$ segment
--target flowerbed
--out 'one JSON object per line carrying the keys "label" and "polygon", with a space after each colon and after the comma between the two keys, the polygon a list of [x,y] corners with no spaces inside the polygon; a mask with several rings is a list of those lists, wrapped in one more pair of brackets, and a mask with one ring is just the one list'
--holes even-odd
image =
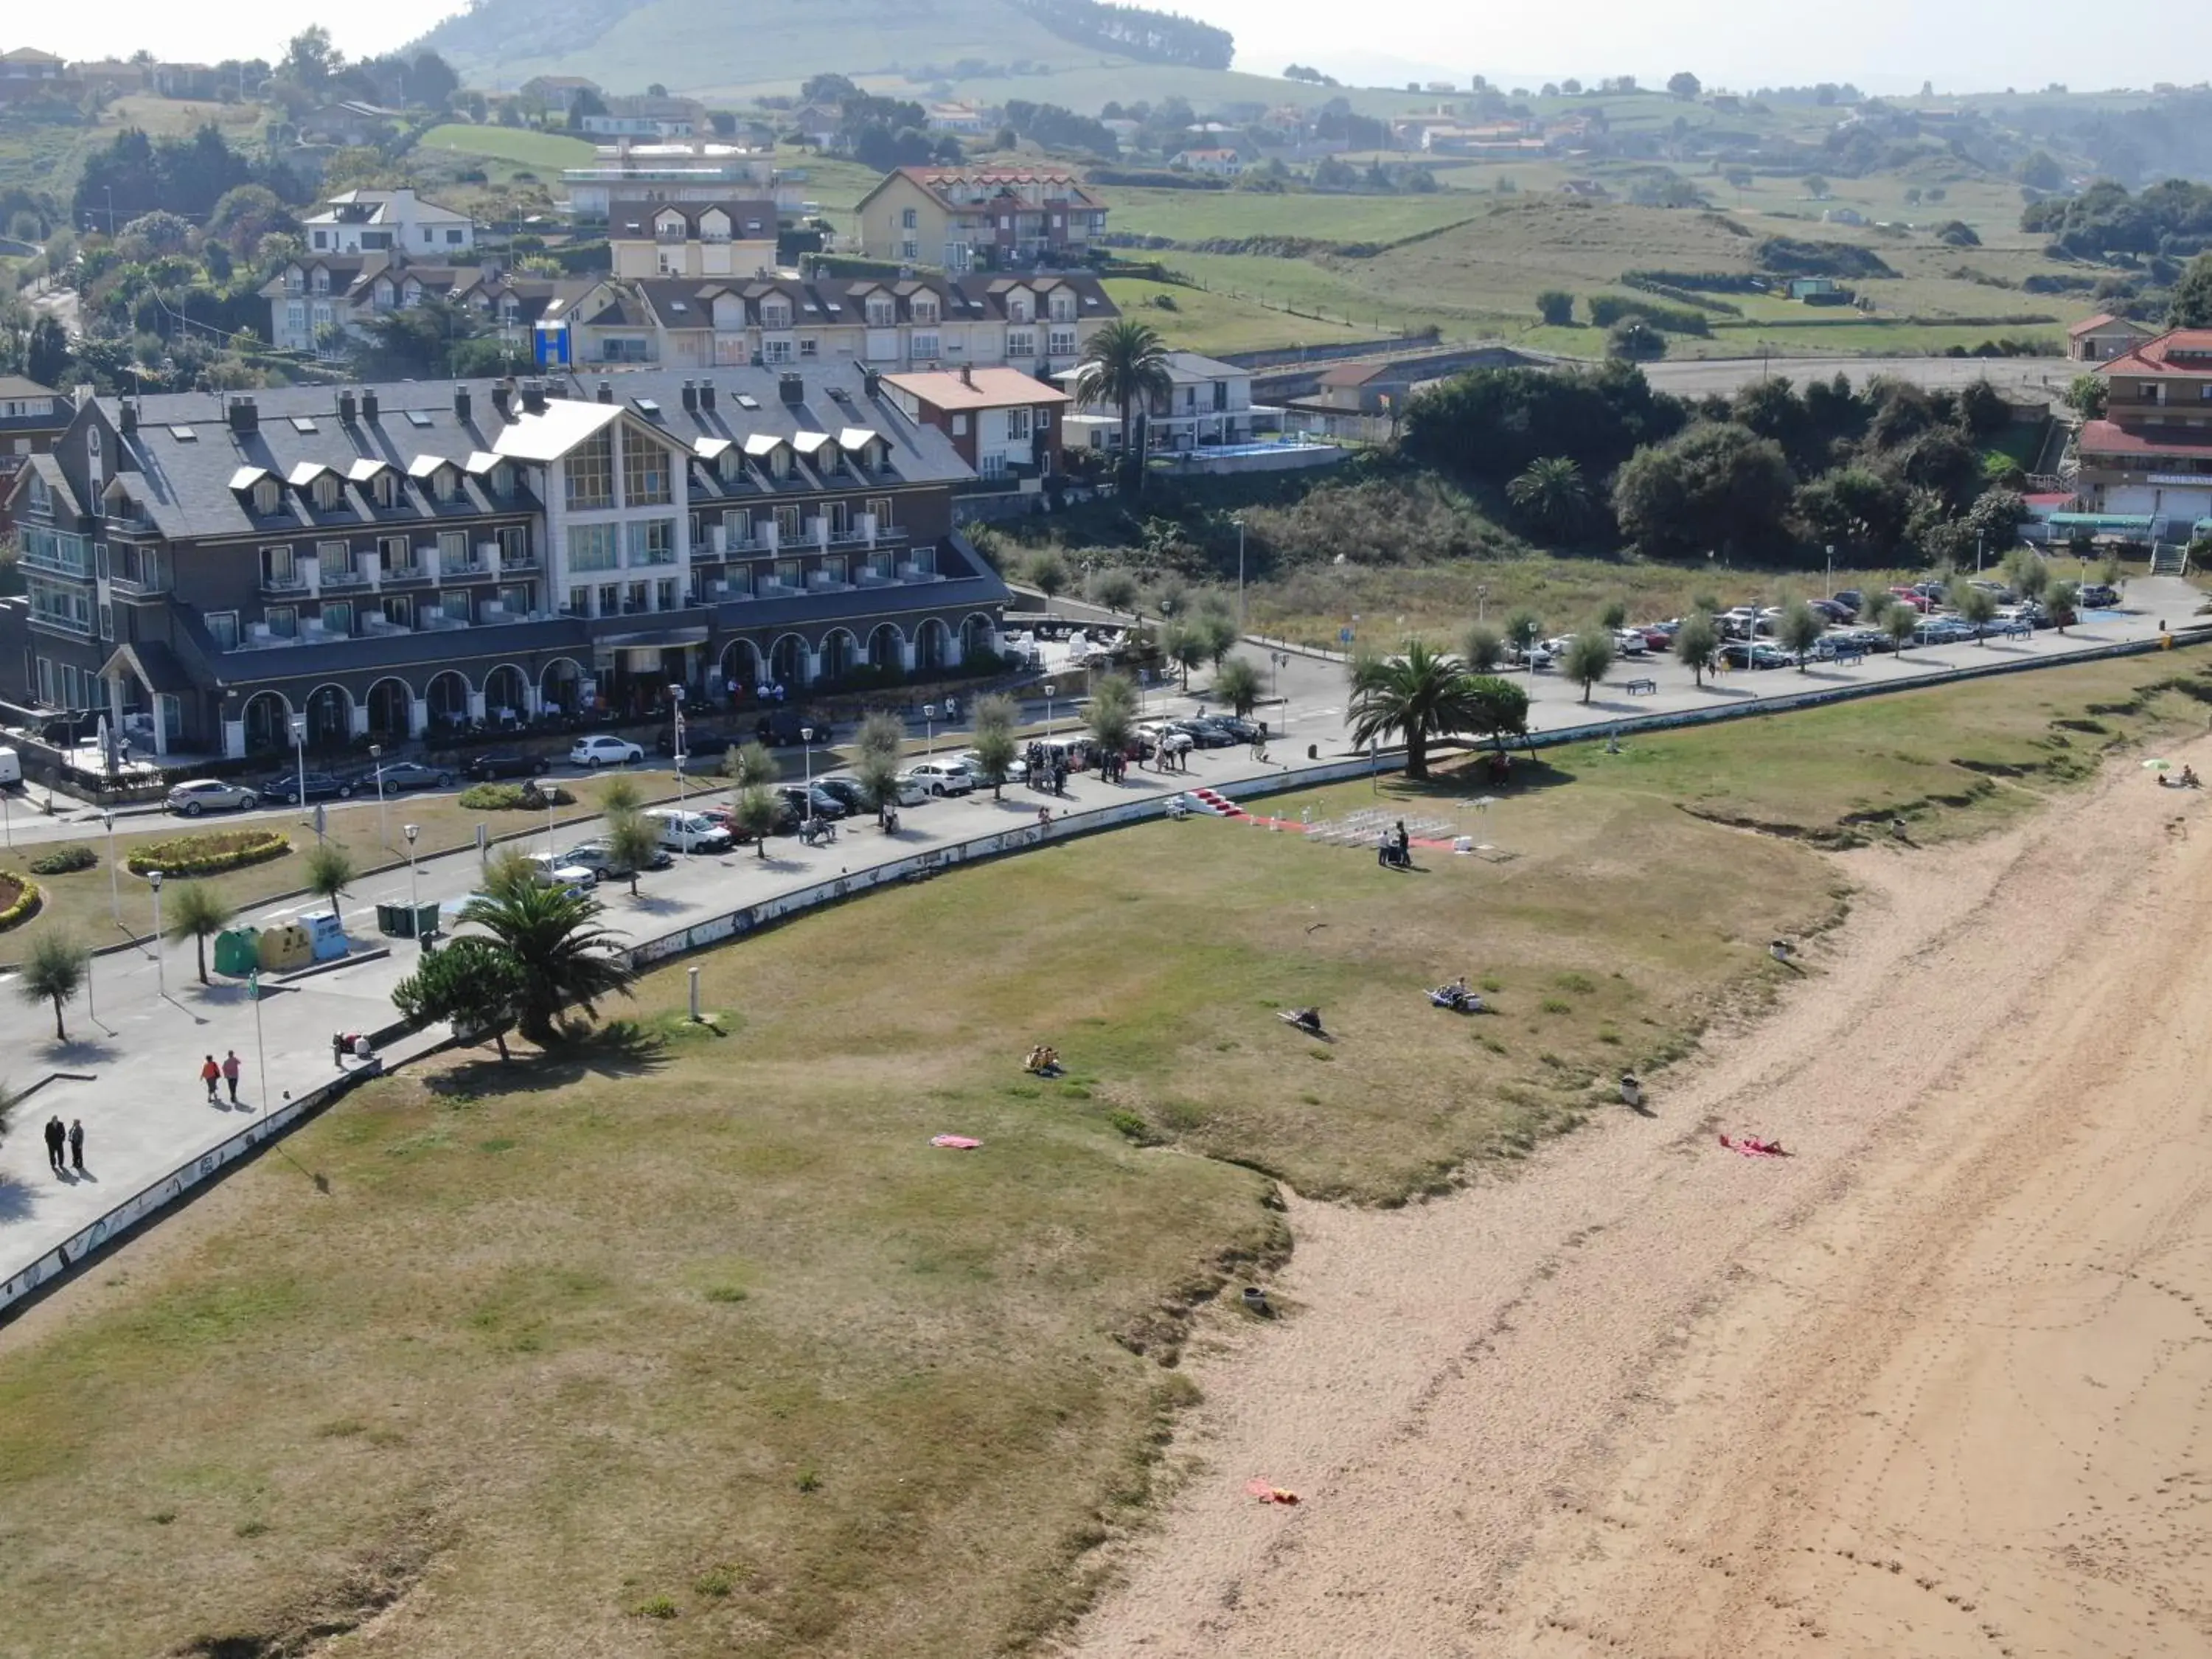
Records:
{"label": "flowerbed", "polygon": [[41,891],[36,884],[26,878],[5,872],[0,872],[0,931],[9,929],[28,920],[37,913],[42,902]]}
{"label": "flowerbed", "polygon": [[216,874],[278,858],[292,850],[289,838],[281,833],[264,829],[182,836],[137,848],[127,855],[125,866],[135,875],[148,876],[157,871],[164,876],[198,877]]}

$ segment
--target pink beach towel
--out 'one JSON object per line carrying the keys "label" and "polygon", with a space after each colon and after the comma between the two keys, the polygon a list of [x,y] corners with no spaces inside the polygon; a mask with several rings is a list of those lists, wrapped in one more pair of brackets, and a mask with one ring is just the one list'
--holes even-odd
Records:
{"label": "pink beach towel", "polygon": [[930,1144],[936,1147],[962,1150],[973,1150],[980,1147],[982,1143],[979,1139],[969,1137],[951,1134],[940,1134],[932,1138]]}

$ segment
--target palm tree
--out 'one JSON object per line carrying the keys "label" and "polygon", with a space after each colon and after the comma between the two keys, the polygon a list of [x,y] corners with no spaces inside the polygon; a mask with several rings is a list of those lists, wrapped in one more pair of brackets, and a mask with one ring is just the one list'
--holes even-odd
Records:
{"label": "palm tree", "polygon": [[1018,711],[1011,698],[1000,693],[981,697],[974,710],[975,747],[984,780],[993,787],[994,800],[1002,799],[1003,785],[1018,753],[1013,730]]}
{"label": "palm tree", "polygon": [[1780,642],[1796,655],[1801,672],[1805,671],[1807,657],[1825,630],[1825,620],[1803,600],[1794,600],[1785,606],[1778,631]]}
{"label": "palm tree", "polygon": [[643,806],[643,796],[634,780],[625,775],[617,775],[601,787],[599,803],[601,813],[611,821],[625,814],[635,814]]}
{"label": "palm tree", "polygon": [[1163,651],[1182,671],[1182,689],[1188,692],[1190,671],[1206,660],[1211,650],[1211,641],[1201,619],[1178,619],[1165,625],[1160,641]]}
{"label": "palm tree", "polygon": [[1212,697],[1229,703],[1235,714],[1240,717],[1249,714],[1261,698],[1261,683],[1255,666],[1248,659],[1235,657],[1221,664],[1213,675],[1211,688]]}
{"label": "palm tree", "polygon": [[1401,733],[1407,750],[1406,776],[1415,781],[1427,777],[1427,748],[1431,738],[1475,729],[1482,724],[1473,699],[1472,683],[1455,657],[1436,651],[1420,640],[1409,640],[1398,657],[1364,657],[1352,665],[1352,736],[1356,745],[1367,746],[1389,732]]}
{"label": "palm tree", "polygon": [[198,980],[204,985],[209,984],[206,953],[206,939],[228,926],[234,912],[212,885],[202,880],[177,884],[169,890],[167,939],[180,943],[188,938],[197,944]]}
{"label": "palm tree", "polygon": [[[774,830],[778,813],[778,799],[765,786],[755,785],[738,793],[734,803],[735,821],[755,839],[757,856],[764,862],[767,840]],[[882,757],[872,752],[865,757],[860,772],[864,787],[869,787],[870,768],[884,764]]]}
{"label": "palm tree", "polygon": [[660,839],[655,823],[636,810],[608,815],[606,848],[615,866],[627,870],[631,897],[637,897],[641,873],[650,866],[660,850]]}
{"label": "palm tree", "polygon": [[1126,675],[1117,673],[1105,677],[1097,684],[1086,710],[1086,723],[1095,741],[1106,751],[1119,754],[1127,750],[1132,738],[1138,704],[1135,685]]}
{"label": "palm tree", "polygon": [[1583,702],[1588,704],[1595,684],[1602,680],[1614,661],[1616,647],[1611,635],[1598,629],[1588,629],[1576,635],[1570,641],[1562,665],[1565,675],[1583,685]]}
{"label": "palm tree", "polygon": [[612,933],[596,924],[603,907],[592,896],[539,881],[535,872],[519,858],[509,857],[493,866],[483,894],[471,899],[461,912],[461,921],[478,925],[508,951],[520,971],[521,981],[515,1013],[523,1036],[543,1047],[555,1039],[555,1018],[567,1004],[580,1004],[587,1016],[596,1016],[596,1001],[612,993],[626,994],[632,973],[617,951]]}
{"label": "palm tree", "polygon": [[1692,668],[1694,683],[1701,688],[1704,672],[1711,667],[1721,647],[1718,633],[1710,614],[1700,612],[1685,617],[1674,636],[1674,647],[1678,661]]}
{"label": "palm tree", "polygon": [[1079,363],[1074,393],[1079,404],[1112,403],[1119,417],[1124,471],[1142,480],[1142,458],[1133,451],[1132,422],[1133,410],[1139,402],[1170,395],[1172,391],[1166,347],[1154,330],[1139,321],[1124,319],[1108,325],[1091,335]]}
{"label": "palm tree", "polygon": [[332,915],[338,915],[338,901],[344,894],[355,875],[353,861],[346,849],[334,842],[322,841],[308,854],[305,866],[305,884],[309,890],[331,904]]}
{"label": "palm tree", "polygon": [[1561,456],[1538,459],[1506,483],[1507,500],[1533,524],[1563,533],[1571,532],[1584,520],[1589,506],[1589,494],[1577,462],[1570,457]]}
{"label": "palm tree", "polygon": [[81,990],[88,973],[89,952],[73,933],[60,930],[46,932],[31,940],[15,980],[17,993],[27,1004],[52,1003],[58,1042],[68,1041],[63,1018],[63,1006]]}

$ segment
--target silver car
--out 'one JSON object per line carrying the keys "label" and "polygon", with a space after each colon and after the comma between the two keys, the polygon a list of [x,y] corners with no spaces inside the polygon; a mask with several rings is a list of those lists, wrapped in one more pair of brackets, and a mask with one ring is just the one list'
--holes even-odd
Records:
{"label": "silver car", "polygon": [[258,795],[252,789],[217,779],[197,779],[179,783],[170,788],[166,799],[166,810],[194,818],[209,811],[249,811],[258,805]]}

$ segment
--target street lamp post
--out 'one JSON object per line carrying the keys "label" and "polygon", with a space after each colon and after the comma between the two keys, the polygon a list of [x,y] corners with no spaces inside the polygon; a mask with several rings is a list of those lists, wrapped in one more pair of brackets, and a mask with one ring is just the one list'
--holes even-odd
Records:
{"label": "street lamp post", "polygon": [[1478,602],[1478,623],[1486,622],[1486,601],[1488,590],[1486,583],[1478,585],[1477,590]]}
{"label": "street lamp post", "polygon": [[161,898],[163,879],[162,872],[156,869],[149,872],[149,878],[153,896],[154,929],[153,947],[157,975],[157,996],[166,997]]}
{"label": "street lamp post", "polygon": [[811,790],[811,744],[816,735],[816,729],[810,725],[801,727],[805,787],[805,818],[811,823],[815,815]]}
{"label": "street lamp post", "polygon": [[1048,680],[1043,686],[1048,705],[1048,720],[1047,739],[1050,739],[1054,733],[1053,705],[1056,692],[1056,684]]}
{"label": "street lamp post", "polygon": [[[307,798],[306,790],[304,744],[307,732],[307,718],[304,713],[290,716],[291,732],[295,738],[297,770],[298,804],[304,813],[307,807]],[[323,838],[321,824],[318,821],[317,830],[319,843]]]}
{"label": "street lamp post", "polygon": [[923,705],[926,726],[926,754],[933,757],[933,723],[938,712],[937,705],[931,702]]}
{"label": "street lamp post", "polygon": [[1238,574],[1237,586],[1238,624],[1240,633],[1245,630],[1247,624],[1247,614],[1245,593],[1246,547],[1246,524],[1240,515],[1233,520],[1238,538]]}
{"label": "street lamp post", "polygon": [[388,847],[388,832],[383,772],[381,763],[383,745],[372,744],[370,750],[375,769],[375,779],[379,813],[379,848]]}
{"label": "street lamp post", "polygon": [[114,817],[112,811],[103,810],[102,816],[107,838],[111,875],[111,903],[112,919],[118,928],[121,927],[119,911],[119,893],[117,858],[114,837]]}
{"label": "street lamp post", "polygon": [[9,793],[4,787],[0,787],[0,830],[4,830],[6,847],[12,848],[12,822]]}
{"label": "street lamp post", "polygon": [[418,940],[418,950],[427,949],[421,925],[416,847],[420,826],[412,823],[403,825],[403,832],[407,844],[410,887],[410,927]]}
{"label": "street lamp post", "polygon": [[1826,545],[1826,581],[1827,590],[1830,593],[1833,593],[1833,562],[1836,550],[1833,543]]}

